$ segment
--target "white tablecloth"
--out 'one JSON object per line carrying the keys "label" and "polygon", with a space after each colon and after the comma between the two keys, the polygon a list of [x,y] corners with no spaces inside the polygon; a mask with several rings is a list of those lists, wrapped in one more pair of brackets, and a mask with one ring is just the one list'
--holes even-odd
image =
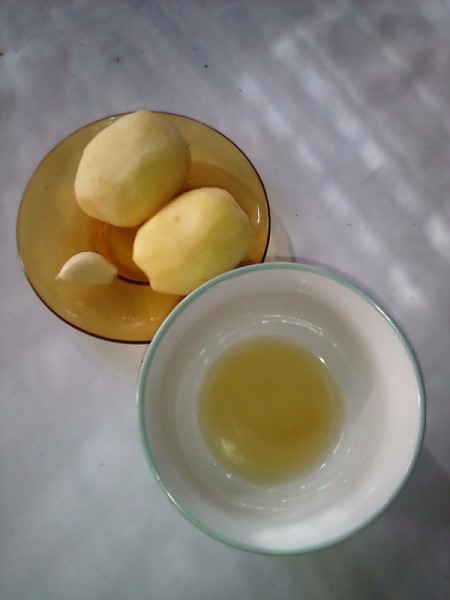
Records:
{"label": "white tablecloth", "polygon": [[[188,1],[0,0],[0,191],[1,213],[0,541],[0,596],[2,600],[161,599],[345,599],[349,598],[442,599],[450,597],[450,8],[449,0],[359,1],[192,0]],[[212,125],[234,140],[254,162],[266,186],[274,218],[270,256],[312,261],[338,269],[372,292],[396,317],[416,349],[427,387],[427,426],[424,447],[412,477],[388,511],[371,526],[337,546],[306,555],[276,557],[248,554],[215,542],[186,522],[164,497],[148,470],[139,442],[135,404],[136,379],[145,347],[115,344],[94,339],[67,326],[47,310],[27,284],[16,252],[15,221],[24,186],[42,157],[64,136],[94,119],[143,107],[182,113]]]}

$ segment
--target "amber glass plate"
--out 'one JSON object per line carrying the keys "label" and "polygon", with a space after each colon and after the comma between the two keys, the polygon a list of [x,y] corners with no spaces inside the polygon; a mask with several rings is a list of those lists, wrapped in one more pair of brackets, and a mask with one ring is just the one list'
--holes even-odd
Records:
{"label": "amber glass plate", "polygon": [[[145,343],[150,341],[162,322],[179,302],[181,297],[157,293],[152,290],[145,276],[132,261],[132,249],[136,228],[117,228],[88,217],[79,207],[75,199],[73,187],[77,168],[84,148],[94,136],[121,115],[116,115],[90,124],[73,133],[56,146],[42,161],[32,176],[22,198],[17,221],[17,244],[24,271],[32,287],[46,306],[67,323],[88,334],[113,341],[133,343]],[[166,113],[159,113],[176,126],[191,148],[192,166],[185,185],[186,190],[204,186],[217,186],[228,190],[249,216],[254,232],[252,244],[243,264],[255,264],[263,261],[269,241],[270,219],[267,197],[264,187],[254,167],[236,145],[213,128],[187,117]],[[117,266],[119,275],[112,284],[99,286],[80,286],[56,280],[56,275],[68,258],[81,251],[98,251]]]}

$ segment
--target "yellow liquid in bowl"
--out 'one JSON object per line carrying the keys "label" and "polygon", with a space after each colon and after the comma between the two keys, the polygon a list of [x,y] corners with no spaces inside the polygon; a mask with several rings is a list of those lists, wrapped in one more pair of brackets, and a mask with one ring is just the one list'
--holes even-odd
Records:
{"label": "yellow liquid in bowl", "polygon": [[326,364],[313,353],[291,342],[276,337],[260,337],[237,344],[222,355],[209,370],[203,383],[199,403],[199,421],[201,430],[213,455],[228,472],[257,483],[274,483],[302,475],[319,466],[335,446],[339,435],[341,419],[341,405],[337,387]]}

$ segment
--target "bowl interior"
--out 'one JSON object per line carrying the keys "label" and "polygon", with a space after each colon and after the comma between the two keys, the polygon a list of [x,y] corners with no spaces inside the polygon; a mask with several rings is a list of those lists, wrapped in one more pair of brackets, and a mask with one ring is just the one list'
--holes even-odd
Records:
{"label": "bowl interior", "polygon": [[[138,397],[144,446],[153,470],[169,496],[194,523],[213,536],[244,548],[267,552],[295,552],[324,546],[343,538],[372,520],[392,499],[410,471],[419,448],[423,429],[423,391],[417,364],[404,337],[392,321],[373,300],[341,278],[317,269],[293,264],[268,264],[239,269],[203,286],[180,304],[162,326],[146,355],[140,377]],[[280,336],[310,349],[327,363],[340,390],[343,406],[342,429],[337,443],[321,466],[309,474],[289,482],[275,485],[256,485],[229,474],[216,462],[203,441],[197,417],[197,405],[200,387],[208,368],[222,352],[240,340],[261,335]]]}
{"label": "bowl interior", "polygon": [[[80,209],[75,199],[73,185],[79,162],[85,147],[95,135],[121,115],[117,115],[93,123],[76,131],[66,138],[45,157],[32,176],[23,195],[17,222],[17,244],[24,271],[32,287],[44,303],[57,315],[71,325],[87,333],[103,338],[122,342],[141,343],[150,341],[161,323],[182,298],[154,292],[148,284],[148,280],[132,261],[132,248],[137,228],[122,228],[110,226],[89,217]],[[268,244],[270,225],[269,209],[264,187],[254,167],[236,145],[211,127],[184,116],[159,113],[176,126],[190,147],[192,160],[184,190],[205,186],[217,186],[228,190],[248,215],[253,229],[252,243],[243,264],[259,263],[264,259]],[[83,286],[71,285],[55,279],[62,266],[72,255],[84,251],[98,251],[117,266],[120,276],[107,286]]]}

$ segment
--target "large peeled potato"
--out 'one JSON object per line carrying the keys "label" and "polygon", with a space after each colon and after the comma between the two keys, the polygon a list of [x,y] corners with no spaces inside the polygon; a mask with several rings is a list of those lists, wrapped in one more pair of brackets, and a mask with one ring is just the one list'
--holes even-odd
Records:
{"label": "large peeled potato", "polygon": [[190,165],[190,153],[187,145],[175,127],[162,117],[148,111],[139,111],[121,117],[95,136],[85,148],[78,169],[75,181],[75,196],[81,208],[90,216],[117,226],[128,227],[139,225],[153,215],[176,194],[181,190]]}
{"label": "large peeled potato", "polygon": [[200,188],[180,195],[139,228],[134,243],[133,260],[147,275],[154,290],[160,292],[179,295],[186,295],[206,281],[233,268],[246,256],[251,240],[252,230],[248,217],[227,191],[217,188]]}

